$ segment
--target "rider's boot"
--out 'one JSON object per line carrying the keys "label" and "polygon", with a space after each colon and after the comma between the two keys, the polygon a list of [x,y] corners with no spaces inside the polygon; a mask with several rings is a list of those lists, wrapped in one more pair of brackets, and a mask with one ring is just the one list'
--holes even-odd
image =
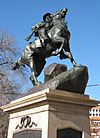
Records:
{"label": "rider's boot", "polygon": [[47,51],[51,51],[53,47],[52,48],[52,43],[50,39],[45,39],[44,42],[44,46],[46,47]]}

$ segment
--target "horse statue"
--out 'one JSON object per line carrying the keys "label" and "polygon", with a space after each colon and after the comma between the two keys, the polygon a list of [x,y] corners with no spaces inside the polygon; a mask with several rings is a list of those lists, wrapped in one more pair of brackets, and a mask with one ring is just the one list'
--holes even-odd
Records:
{"label": "horse statue", "polygon": [[60,59],[62,59],[69,58],[74,67],[76,64],[75,60],[74,60],[70,50],[69,40],[70,38],[70,32],[69,32],[66,24],[64,20],[67,10],[68,9],[64,9],[60,11],[59,10],[56,14],[52,14],[48,13],[43,16],[44,22],[43,21],[41,26],[41,23],[39,27],[36,26],[32,28],[33,33],[29,36],[28,37],[27,42],[33,34],[34,33],[37,38],[35,41],[31,42],[26,46],[25,47],[22,55],[13,65],[13,70],[15,70],[21,66],[22,66],[26,65],[30,67],[32,73],[30,78],[34,86],[40,84],[37,79],[38,75],[39,76],[43,69],[45,64],[46,64],[46,60],[44,59],[51,57],[51,56],[55,56],[59,55]]}

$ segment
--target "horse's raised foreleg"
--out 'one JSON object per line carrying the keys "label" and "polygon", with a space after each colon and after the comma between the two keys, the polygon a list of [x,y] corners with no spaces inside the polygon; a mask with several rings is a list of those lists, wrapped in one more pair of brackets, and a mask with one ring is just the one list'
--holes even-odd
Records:
{"label": "horse's raised foreleg", "polygon": [[66,46],[66,42],[67,43],[65,38],[59,36],[58,38],[58,36],[53,38],[52,39],[52,43],[58,44],[59,43],[60,44],[61,42],[61,45],[58,50],[56,54],[56,55],[60,53],[64,46],[65,44]]}
{"label": "horse's raised foreleg", "polygon": [[37,79],[36,76],[36,68],[35,63],[32,58],[30,61],[30,66],[32,74],[31,75],[30,80],[31,80],[33,85],[39,85],[40,84]]}
{"label": "horse's raised foreleg", "polygon": [[64,47],[64,49],[65,53],[70,60],[74,67],[75,65],[76,67],[76,63],[74,59],[70,50],[70,46],[68,40],[67,43]]}
{"label": "horse's raised foreleg", "polygon": [[55,43],[61,43],[61,45],[59,49],[56,54],[56,55],[60,53],[63,48],[65,51],[65,53],[70,60],[74,67],[75,65],[76,67],[76,63],[72,55],[69,47],[69,43],[66,38],[59,37],[55,37],[51,40]]}

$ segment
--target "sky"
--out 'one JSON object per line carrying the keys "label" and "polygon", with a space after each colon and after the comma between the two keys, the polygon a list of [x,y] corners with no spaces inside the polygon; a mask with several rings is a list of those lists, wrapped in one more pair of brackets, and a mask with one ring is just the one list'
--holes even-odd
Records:
{"label": "sky", "polygon": [[[88,85],[96,84],[100,84],[100,46],[100,0],[0,0],[0,30],[6,31],[7,32],[14,36],[16,40],[16,47],[18,47],[21,51],[28,43],[24,41],[25,37],[31,33],[31,27],[42,20],[43,13],[44,14],[48,12],[53,13],[54,13],[58,10],[63,9],[61,8],[66,8],[68,9],[68,13],[66,17],[66,21],[68,22],[68,28],[71,34],[70,45],[72,53],[74,58],[78,65],[79,64],[84,65],[88,67],[88,71],[89,75]],[[85,94],[89,95],[92,99],[100,100],[100,86],[90,86],[92,87],[87,87],[85,91]],[[72,65],[68,59],[64,60],[59,60],[58,56],[53,58],[51,58],[47,59],[47,62],[46,66],[50,64],[55,62],[67,65],[68,69],[72,68]],[[43,81],[43,74],[41,77],[41,74],[38,80]]]}

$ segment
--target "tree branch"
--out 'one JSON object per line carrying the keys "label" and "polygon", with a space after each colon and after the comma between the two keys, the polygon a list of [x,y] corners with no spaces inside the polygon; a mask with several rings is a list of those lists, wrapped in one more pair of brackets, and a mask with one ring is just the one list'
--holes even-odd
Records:
{"label": "tree branch", "polygon": [[1,63],[0,62],[0,66],[6,64],[13,64],[13,62],[7,62],[9,61]]}

